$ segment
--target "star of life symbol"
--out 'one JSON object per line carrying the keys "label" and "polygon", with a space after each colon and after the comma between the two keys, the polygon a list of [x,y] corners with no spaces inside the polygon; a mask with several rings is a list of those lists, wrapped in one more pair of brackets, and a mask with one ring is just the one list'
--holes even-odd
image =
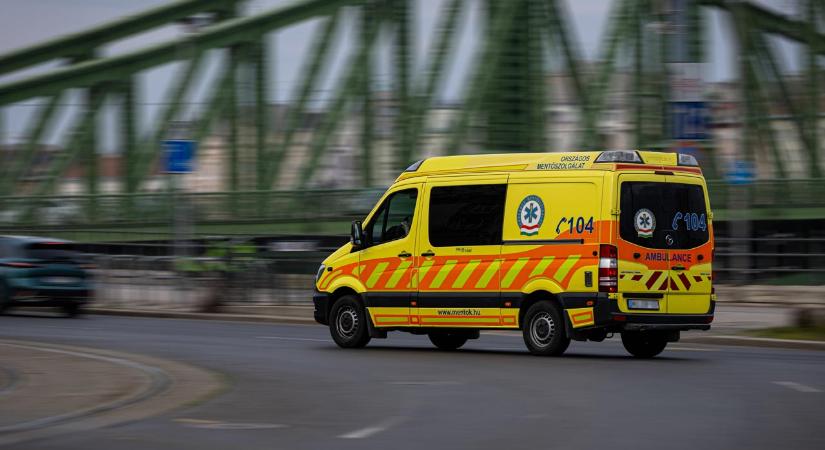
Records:
{"label": "star of life symbol", "polygon": [[519,227],[521,235],[530,236],[538,234],[541,225],[542,225],[545,213],[545,208],[541,199],[535,195],[529,195],[524,198],[519,207],[517,213],[517,223]]}
{"label": "star of life symbol", "polygon": [[637,211],[634,217],[634,226],[639,237],[646,238],[652,237],[656,226],[656,222],[654,214],[648,209],[642,208]]}

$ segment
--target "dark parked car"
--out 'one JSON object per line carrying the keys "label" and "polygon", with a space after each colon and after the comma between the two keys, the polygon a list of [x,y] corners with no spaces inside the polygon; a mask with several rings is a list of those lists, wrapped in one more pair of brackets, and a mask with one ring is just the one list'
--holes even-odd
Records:
{"label": "dark parked car", "polygon": [[69,316],[75,316],[81,312],[82,307],[89,299],[92,292],[91,267],[75,249],[71,242],[44,238],[13,236],[0,236],[0,313],[14,306],[39,307],[59,307]]}

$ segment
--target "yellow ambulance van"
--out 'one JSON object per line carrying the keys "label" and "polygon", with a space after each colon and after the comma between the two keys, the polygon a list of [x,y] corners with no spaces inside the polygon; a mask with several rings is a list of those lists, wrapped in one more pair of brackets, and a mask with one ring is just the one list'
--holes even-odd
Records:
{"label": "yellow ambulance van", "polygon": [[572,340],[601,341],[618,333],[627,351],[637,357],[652,357],[663,351],[668,342],[676,342],[684,330],[708,330],[714,316],[715,295],[712,287],[713,225],[705,181],[695,158],[691,155],[625,150],[595,152],[518,154],[434,157],[413,164],[397,178],[363,222],[353,221],[350,241],[327,258],[317,271],[314,299],[316,321],[329,327],[333,340],[343,348],[363,347],[373,338],[385,338],[389,330],[425,334],[440,349],[455,350],[471,339],[479,338],[479,330],[520,329],[529,352],[538,355],[561,355]]}

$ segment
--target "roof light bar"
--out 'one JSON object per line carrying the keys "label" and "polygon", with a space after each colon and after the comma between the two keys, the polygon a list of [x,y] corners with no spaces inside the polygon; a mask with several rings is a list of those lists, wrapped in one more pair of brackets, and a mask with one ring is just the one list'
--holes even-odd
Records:
{"label": "roof light bar", "polygon": [[604,151],[599,155],[595,161],[595,163],[636,163],[641,164],[644,162],[636,150],[611,150],[609,151]]}
{"label": "roof light bar", "polygon": [[693,166],[698,167],[699,165],[697,159],[693,155],[685,154],[678,154],[678,165],[683,166]]}

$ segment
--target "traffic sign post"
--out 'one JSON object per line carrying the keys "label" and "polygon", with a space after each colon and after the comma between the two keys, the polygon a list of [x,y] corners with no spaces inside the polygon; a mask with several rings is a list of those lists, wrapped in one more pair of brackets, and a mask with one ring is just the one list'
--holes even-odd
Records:
{"label": "traffic sign post", "polygon": [[[192,213],[186,211],[192,205],[181,205],[179,194],[179,188],[178,177],[184,174],[193,173],[197,146],[195,141],[187,139],[170,139],[163,142],[164,164],[164,171],[169,175],[169,186],[172,201],[173,215],[172,222],[173,234],[175,242],[175,269],[178,273],[179,261],[190,258],[189,244],[193,226],[191,221]],[[181,294],[190,291],[185,278],[179,272],[177,287]]]}

